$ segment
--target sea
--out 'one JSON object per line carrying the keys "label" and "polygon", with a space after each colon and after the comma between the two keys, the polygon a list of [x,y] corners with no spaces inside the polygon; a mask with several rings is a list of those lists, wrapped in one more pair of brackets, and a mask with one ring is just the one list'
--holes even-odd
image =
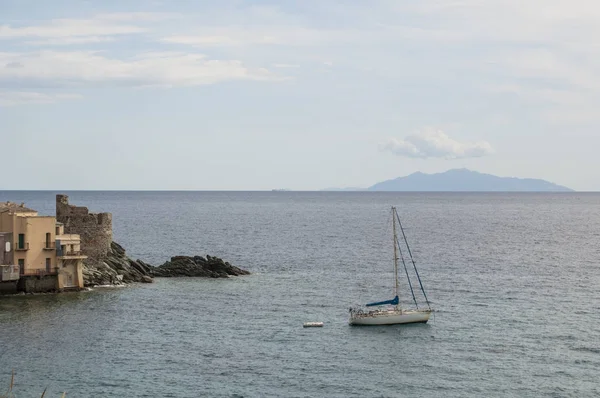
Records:
{"label": "sea", "polygon": [[[213,255],[251,271],[253,275],[223,279],[177,278],[119,288],[97,288],[88,292],[0,297],[0,394],[15,371],[14,390],[16,398],[39,397],[45,388],[47,397],[132,397],[600,397],[600,193],[405,193],[363,192],[26,192],[0,191],[0,201],[24,202],[42,214],[54,215],[55,193],[68,193],[71,203],[113,213],[114,237],[130,256],[157,265],[176,255]],[[394,281],[391,205],[397,208],[426,293],[434,312],[428,324],[364,327],[348,326],[349,307],[392,298]],[[400,287],[401,304],[410,306],[412,299],[401,262]],[[424,298],[412,279],[418,305],[425,306]],[[324,322],[323,328],[303,328],[303,322]]]}

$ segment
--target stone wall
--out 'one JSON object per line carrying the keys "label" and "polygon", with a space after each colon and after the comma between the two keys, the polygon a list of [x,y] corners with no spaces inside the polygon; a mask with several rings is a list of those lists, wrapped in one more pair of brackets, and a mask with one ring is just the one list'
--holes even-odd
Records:
{"label": "stone wall", "polygon": [[18,282],[17,289],[19,291],[27,293],[40,293],[53,292],[57,291],[58,285],[58,275],[46,275],[44,276],[21,276]]}
{"label": "stone wall", "polygon": [[14,282],[0,282],[0,295],[9,294],[13,294],[17,293],[17,281],[12,281]]}
{"label": "stone wall", "polygon": [[113,238],[112,225],[112,213],[90,213],[87,207],[74,206],[69,204],[68,195],[56,195],[56,217],[57,221],[64,224],[64,230],[65,234],[79,234],[81,238],[81,249],[83,253],[88,256],[88,262],[97,262],[105,258],[108,254],[110,250]]}

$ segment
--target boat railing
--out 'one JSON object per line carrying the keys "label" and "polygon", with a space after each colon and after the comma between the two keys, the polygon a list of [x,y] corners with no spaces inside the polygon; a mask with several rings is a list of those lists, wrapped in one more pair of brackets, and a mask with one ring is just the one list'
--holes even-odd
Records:
{"label": "boat railing", "polygon": [[355,315],[359,315],[368,313],[368,311],[364,311],[366,310],[360,306],[354,306],[349,309],[350,314]]}

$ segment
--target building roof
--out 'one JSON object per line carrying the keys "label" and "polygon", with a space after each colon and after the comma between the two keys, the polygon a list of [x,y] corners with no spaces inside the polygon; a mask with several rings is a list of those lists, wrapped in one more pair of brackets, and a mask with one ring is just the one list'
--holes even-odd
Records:
{"label": "building roof", "polygon": [[17,213],[33,213],[31,212],[37,213],[37,211],[26,207],[25,208],[24,203],[19,204],[8,201],[6,202],[0,202],[0,213],[7,211],[9,211]]}

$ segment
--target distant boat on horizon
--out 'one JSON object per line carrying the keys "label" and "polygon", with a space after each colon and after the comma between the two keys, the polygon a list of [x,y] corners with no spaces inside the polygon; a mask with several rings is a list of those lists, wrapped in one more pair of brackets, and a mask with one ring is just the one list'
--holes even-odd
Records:
{"label": "distant boat on horizon", "polygon": [[[394,299],[366,304],[366,307],[381,307],[373,310],[364,310],[360,306],[349,308],[350,315],[349,324],[366,326],[404,324],[419,323],[427,323],[432,311],[419,275],[398,214],[396,208],[392,207],[393,236],[394,248]],[[399,302],[398,281],[398,262],[399,258],[399,254],[406,272],[408,283],[415,306],[415,309],[402,309]],[[421,290],[426,302],[427,308],[419,308],[414,292],[404,255],[401,249],[397,234],[396,221],[401,231],[406,248]],[[388,307],[380,308],[387,305]]]}

